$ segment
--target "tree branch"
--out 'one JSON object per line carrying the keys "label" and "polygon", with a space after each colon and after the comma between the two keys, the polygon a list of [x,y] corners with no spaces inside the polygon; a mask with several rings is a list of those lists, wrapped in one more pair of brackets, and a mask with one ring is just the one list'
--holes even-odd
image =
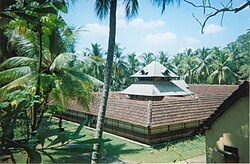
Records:
{"label": "tree branch", "polygon": [[[203,5],[198,5],[188,0],[185,0],[183,1],[193,6],[194,7],[199,8],[203,8],[204,12],[203,10],[205,17],[205,19],[202,24],[201,22],[198,18],[193,15],[193,16],[196,20],[201,26],[201,31],[202,35],[204,33],[204,29],[208,20],[212,17],[216,16],[217,14],[222,13],[221,22],[221,26],[222,24],[225,12],[232,12],[236,13],[244,9],[248,6],[250,6],[250,0],[247,0],[245,3],[238,7],[232,7],[232,0],[229,0],[227,4],[228,5],[220,4],[224,7],[220,9],[214,6],[211,6],[210,0],[209,2],[208,0],[208,5],[205,4],[207,3],[203,3]],[[206,9],[209,9],[214,10],[213,12],[207,15],[206,14]]]}

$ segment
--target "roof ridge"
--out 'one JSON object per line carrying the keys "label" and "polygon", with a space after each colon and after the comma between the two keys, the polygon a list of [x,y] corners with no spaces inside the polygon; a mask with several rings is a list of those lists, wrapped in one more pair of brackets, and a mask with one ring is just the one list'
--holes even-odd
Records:
{"label": "roof ridge", "polygon": [[147,126],[147,127],[151,127],[152,125],[152,103],[151,99],[148,103],[147,112],[148,110],[148,118],[147,118],[148,120],[147,123],[148,121]]}
{"label": "roof ridge", "polygon": [[156,60],[154,63],[154,74],[156,74]]}

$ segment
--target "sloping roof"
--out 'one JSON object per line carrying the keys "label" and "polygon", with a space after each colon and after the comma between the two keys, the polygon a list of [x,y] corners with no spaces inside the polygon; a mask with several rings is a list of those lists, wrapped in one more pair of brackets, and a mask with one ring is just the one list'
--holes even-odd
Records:
{"label": "sloping roof", "polygon": [[151,63],[144,67],[144,68],[133,75],[130,77],[169,77],[178,78],[179,76],[175,74],[171,71],[162,65],[158,62],[156,61],[152,61]]}
{"label": "sloping roof", "polygon": [[194,94],[192,92],[187,89],[187,84],[182,80],[176,80],[174,81],[139,81],[131,85],[120,93],[123,94],[131,95],[150,96],[182,96]]}
{"label": "sloping roof", "polygon": [[[170,78],[176,78],[180,76],[178,76],[156,61],[152,61],[151,63],[144,67],[144,68],[133,75],[130,77],[138,77],[139,81],[131,85],[120,93],[123,94],[141,96],[155,97],[155,96],[159,97],[166,96],[184,96],[193,94],[192,92],[187,89],[187,85],[184,80],[173,80],[169,81],[169,78],[166,82],[165,77]],[[142,79],[139,78],[143,78],[147,79],[146,81]],[[154,77],[153,80],[150,78]]]}
{"label": "sloping roof", "polygon": [[214,85],[208,84],[188,84],[189,90],[190,90],[195,93],[198,94],[230,94],[235,91],[238,87],[238,85],[220,85],[212,84]]}
{"label": "sloping roof", "polygon": [[[145,127],[153,127],[170,125],[180,123],[207,119],[226,98],[233,92],[230,91],[237,88],[234,86],[227,86],[224,91],[222,86],[221,91],[222,94],[214,94],[203,92],[203,88],[201,85],[192,85],[191,90],[194,89],[200,93],[196,95],[187,96],[183,97],[166,97],[161,101],[146,101],[132,100],[127,97],[116,92],[110,92],[107,108],[106,114],[106,118],[114,119],[115,120],[119,120],[133,124],[138,125]],[[89,105],[89,109],[84,111],[90,114],[97,115],[101,96],[101,93],[95,93],[95,100]],[[73,101],[70,104],[70,108],[79,111],[83,111],[83,109]],[[215,91],[217,90],[213,88],[213,85],[209,85],[209,88]],[[215,84],[214,88],[219,88]],[[198,90],[196,87],[194,86],[198,86]]]}
{"label": "sloping roof", "polygon": [[171,80],[171,82],[183,90],[186,94],[190,95],[191,94],[195,94],[192,92],[188,89],[189,87],[184,80]]}
{"label": "sloping roof", "polygon": [[[140,101],[132,100],[128,99],[125,95],[122,95],[117,92],[110,92],[109,95],[108,103],[106,113],[106,118],[114,119],[115,120],[119,120],[137,125],[144,126],[146,127],[148,123],[148,101]],[[102,94],[98,92],[99,93],[94,93],[95,98],[94,98],[93,102],[89,104],[89,109],[84,109],[75,102],[77,101],[71,101],[70,104],[70,109],[76,110],[79,111],[84,111],[84,112],[89,114],[98,115],[99,106],[101,97]]]}
{"label": "sloping roof", "polygon": [[206,127],[210,127],[214,121],[218,118],[223,115],[223,113],[229,109],[231,105],[235,103],[236,101],[242,97],[247,96],[249,96],[249,81],[244,81],[238,88],[238,89],[233,92],[217,109],[211,116],[204,121],[203,125]]}

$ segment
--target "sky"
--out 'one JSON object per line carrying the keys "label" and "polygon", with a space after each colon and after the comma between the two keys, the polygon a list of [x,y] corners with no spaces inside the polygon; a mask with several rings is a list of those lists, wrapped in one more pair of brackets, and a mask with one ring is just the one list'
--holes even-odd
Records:
{"label": "sky", "polygon": [[[121,2],[124,0],[118,0],[117,21],[116,43],[118,43],[122,49],[124,47],[123,54],[129,54],[134,52],[139,56],[145,52],[147,53],[152,52],[156,54],[160,51],[167,52],[169,56],[175,55],[176,53],[183,52],[185,49],[190,48],[194,50],[202,47],[211,48],[215,46],[224,48],[229,43],[235,41],[239,35],[245,34],[250,27],[250,9],[249,7],[237,13],[229,12],[224,15],[223,21],[221,27],[221,19],[222,15],[220,14],[210,19],[207,23],[204,34],[201,34],[201,27],[193,15],[201,21],[205,20],[204,19],[203,11],[192,6],[182,1],[179,5],[173,4],[175,5],[168,6],[163,14],[161,14],[161,9],[151,4],[150,0],[139,0],[139,7],[138,16],[130,20],[126,20],[124,12],[124,7]],[[90,48],[92,43],[96,43],[100,44],[104,51],[107,51],[108,35],[108,18],[103,20],[99,20],[94,11],[94,4],[95,0],[79,0],[72,4],[69,5],[69,10],[67,14],[62,14],[62,16],[69,26],[76,28],[82,27],[76,39],[76,51],[81,54],[86,48]],[[242,4],[247,0],[235,0],[235,5]],[[214,4],[221,6],[220,4]]]}

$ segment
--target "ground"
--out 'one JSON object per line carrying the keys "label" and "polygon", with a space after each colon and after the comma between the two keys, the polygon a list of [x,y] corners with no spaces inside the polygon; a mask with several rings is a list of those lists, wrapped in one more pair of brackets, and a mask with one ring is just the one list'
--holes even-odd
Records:
{"label": "ground", "polygon": [[[192,163],[196,161],[202,163],[206,161],[204,161],[205,147],[205,140],[204,136],[199,135],[188,139],[185,139],[174,142],[170,142],[151,147],[135,142],[131,142],[131,140],[125,139],[121,137],[113,135],[108,133],[104,133],[103,137],[113,140],[104,144],[103,149],[103,162],[108,163],[175,163],[181,161],[180,163],[184,163],[187,161]],[[50,151],[51,155],[56,158],[58,163],[82,163],[89,160],[90,154],[86,154],[67,152],[62,152]],[[69,121],[63,121],[63,126],[65,130],[74,131],[78,125]],[[88,128],[84,128],[81,132],[81,134],[85,134],[87,136],[83,139],[94,138],[94,131]],[[25,158],[23,153],[15,154],[18,163],[25,162]],[[49,163],[51,162],[49,158],[45,156],[43,159],[42,163]],[[58,120],[57,118],[53,118],[53,126],[57,126]],[[193,158],[197,156],[199,158]]]}
{"label": "ground", "polygon": [[176,162],[179,164],[183,164],[190,163],[188,164],[195,163],[206,163],[206,157],[207,156],[203,155],[201,156],[200,156],[189,159],[182,161]]}

